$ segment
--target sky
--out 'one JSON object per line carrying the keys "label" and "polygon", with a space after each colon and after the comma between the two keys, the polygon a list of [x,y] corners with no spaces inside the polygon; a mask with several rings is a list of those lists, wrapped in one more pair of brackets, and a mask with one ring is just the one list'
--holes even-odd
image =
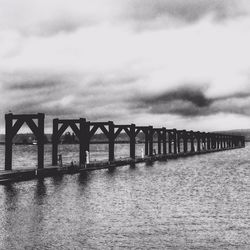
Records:
{"label": "sky", "polygon": [[209,131],[250,128],[250,0],[98,0],[35,0],[0,0],[0,132],[4,131],[4,114],[10,111],[15,114],[44,112],[46,116],[46,132],[51,131],[52,118],[85,118],[91,121],[107,121],[112,120],[117,124],[152,125],[158,127],[162,127],[192,130]]}

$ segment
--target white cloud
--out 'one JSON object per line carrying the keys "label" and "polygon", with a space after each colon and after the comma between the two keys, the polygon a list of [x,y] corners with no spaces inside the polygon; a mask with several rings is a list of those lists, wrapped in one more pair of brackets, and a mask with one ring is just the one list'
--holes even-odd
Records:
{"label": "white cloud", "polygon": [[[135,30],[137,20],[134,15],[124,15],[135,6],[130,0],[125,3],[121,1],[107,0],[101,2],[96,0],[89,2],[84,0],[74,1],[36,1],[26,0],[21,2],[0,0],[0,34],[0,68],[1,106],[0,110],[2,114],[12,108],[13,112],[28,111],[45,111],[51,116],[57,115],[65,116],[73,112],[72,116],[85,115],[94,119],[114,119],[121,122],[137,122],[147,124],[151,122],[159,125],[167,123],[175,127],[203,127],[209,129],[217,129],[221,126],[220,121],[232,119],[231,127],[247,126],[250,121],[243,113],[240,119],[238,115],[223,113],[206,116],[206,122],[200,117],[196,117],[195,121],[177,114],[155,114],[147,113],[147,109],[132,108],[129,103],[136,99],[136,96],[147,96],[158,95],[184,85],[197,86],[202,89],[206,98],[216,98],[250,91],[249,83],[250,63],[249,49],[250,39],[249,29],[250,21],[250,16],[245,13],[236,17],[230,12],[225,21],[214,22],[214,11],[221,9],[214,7],[215,2],[210,6],[208,1],[204,1],[203,12],[194,12],[192,22],[186,21],[186,25],[162,27],[155,29],[147,23],[148,27],[139,32]],[[169,16],[169,12],[167,8],[157,17],[162,20]],[[17,88],[7,88],[19,83],[23,86],[28,83],[27,89]],[[241,105],[242,110],[249,106],[248,100],[242,100]],[[43,82],[52,84],[53,88],[44,88],[40,86]],[[27,102],[27,95],[40,97],[31,99]],[[190,6],[195,7],[195,1],[189,1]],[[180,8],[184,1],[177,1]],[[32,83],[38,88],[31,87]],[[190,16],[194,10],[190,9]],[[132,13],[137,13],[135,8]],[[180,18],[178,12],[176,18]]]}

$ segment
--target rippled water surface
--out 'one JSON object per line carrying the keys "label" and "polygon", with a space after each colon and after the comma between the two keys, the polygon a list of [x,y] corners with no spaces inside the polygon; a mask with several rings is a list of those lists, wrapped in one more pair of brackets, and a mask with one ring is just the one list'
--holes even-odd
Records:
{"label": "rippled water surface", "polygon": [[[105,170],[92,172],[87,175],[78,174],[16,183],[0,187],[0,249],[250,249],[250,144],[246,148],[197,156],[164,162],[156,162],[150,165],[139,164],[134,168],[127,166],[119,168],[112,172]],[[29,155],[30,162],[35,159],[34,149],[20,146],[15,151],[16,168]],[[77,150],[70,147],[67,152],[74,151],[77,157]]]}

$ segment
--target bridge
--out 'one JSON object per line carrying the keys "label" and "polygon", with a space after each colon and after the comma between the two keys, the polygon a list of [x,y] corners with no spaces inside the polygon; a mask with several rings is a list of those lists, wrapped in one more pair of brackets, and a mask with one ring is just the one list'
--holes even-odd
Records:
{"label": "bridge", "polygon": [[[9,113],[5,115],[6,134],[5,137],[5,170],[0,171],[0,184],[9,181],[13,181],[22,180],[68,173],[76,173],[107,168],[111,169],[119,166],[128,165],[134,165],[135,163],[152,161],[173,159],[195,155],[234,149],[245,147],[245,138],[241,136],[195,131],[178,130],[174,128],[169,130],[167,127],[155,128],[152,126],[136,126],[135,124],[117,125],[112,121],[102,122],[94,122],[88,121],[84,118],[74,119],[53,119],[52,146],[52,159],[51,166],[44,166],[44,126],[45,114],[41,113],[35,114],[15,114]],[[37,169],[12,170],[12,151],[13,139],[25,122],[37,139]],[[70,127],[77,137],[79,142],[79,160],[77,164],[59,164],[58,146],[62,135]],[[99,129],[106,136],[108,145],[108,161],[93,162],[89,162],[88,154],[90,150],[90,146],[91,140]],[[129,158],[116,159],[115,149],[116,138],[123,132],[129,137]],[[136,156],[136,140],[139,133],[144,134],[143,149],[140,156]],[[158,149],[153,149],[156,142]]]}

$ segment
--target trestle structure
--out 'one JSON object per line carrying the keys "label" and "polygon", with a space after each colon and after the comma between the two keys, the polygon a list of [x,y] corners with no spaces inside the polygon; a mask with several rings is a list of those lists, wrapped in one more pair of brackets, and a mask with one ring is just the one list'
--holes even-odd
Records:
{"label": "trestle structure", "polygon": [[[12,148],[13,140],[14,136],[18,133],[19,130],[23,125],[25,122],[35,136],[37,141],[37,145],[38,151],[37,149],[38,157],[38,169],[42,169],[44,166],[44,120],[45,116],[43,113],[33,114],[21,114],[15,115],[11,113],[9,113],[5,115],[5,147],[5,170],[12,170]],[[37,120],[37,124],[36,124],[34,120]]]}
{"label": "trestle structure", "polygon": [[[118,143],[117,139],[122,132],[128,136],[128,140],[130,151],[129,156],[131,160],[136,160],[136,138],[140,133],[144,134],[144,141],[140,142],[144,144],[144,151],[140,157],[153,157],[157,155],[169,157],[175,156],[175,157],[223,150],[244,147],[245,145],[245,138],[241,136],[213,133],[207,133],[203,132],[172,129],[167,129],[166,127],[156,128],[152,126],[136,126],[135,124],[121,125],[116,125],[113,121],[103,122],[94,122],[88,121],[83,117],[78,119],[53,119],[52,150],[52,165],[58,165],[58,146],[60,142],[60,138],[67,129],[71,128],[74,134],[77,136],[79,145],[79,166],[86,166],[87,160],[87,154],[90,150],[90,146],[91,140],[98,131],[102,133],[106,136],[108,145],[108,161],[111,163],[115,162],[115,143]],[[5,154],[5,170],[12,170],[12,142],[14,137],[25,122],[37,138],[38,152],[38,169],[44,168],[44,119],[45,115],[41,113],[28,115],[14,115],[11,113],[5,115],[6,125]],[[157,154],[154,148],[154,143],[157,143]],[[36,125],[34,119],[38,121]],[[14,119],[15,123],[13,124]]]}

